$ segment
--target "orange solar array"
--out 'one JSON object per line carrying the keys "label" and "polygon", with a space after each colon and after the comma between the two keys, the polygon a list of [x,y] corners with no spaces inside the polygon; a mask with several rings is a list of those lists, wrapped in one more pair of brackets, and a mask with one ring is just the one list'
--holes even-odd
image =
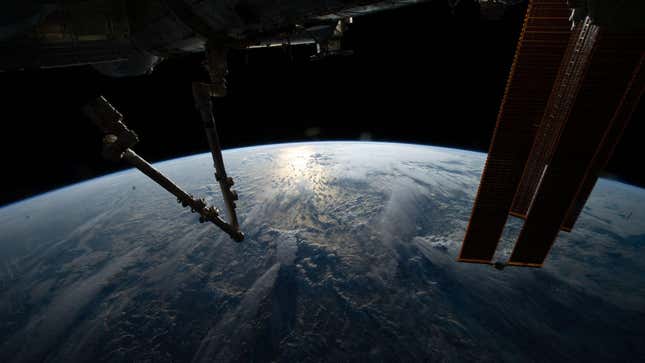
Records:
{"label": "orange solar array", "polygon": [[597,27],[591,26],[588,17],[582,24],[578,24],[571,35],[567,48],[542,118],[539,128],[537,132],[516,193],[510,213],[515,216],[525,219],[543,175],[555,148],[562,128],[568,118],[572,103],[576,96],[581,78],[583,77],[586,64],[585,60],[592,47]]}
{"label": "orange solar array", "polygon": [[599,29],[592,50],[586,54],[584,50],[573,55],[586,63],[586,71],[575,99],[571,107],[571,113],[562,129],[550,162],[543,176],[523,227],[508,264],[513,265],[538,267],[542,265],[563,223],[572,223],[582,207],[597,178],[599,169],[603,167],[627,122],[641,95],[645,86],[642,65],[644,54],[645,37],[641,34],[627,34],[613,33],[605,29]]}
{"label": "orange solar array", "polygon": [[[600,172],[607,164],[613,152],[627,125],[645,90],[645,53],[641,51],[640,62],[635,70],[633,78],[630,85],[621,102],[621,106],[614,116],[614,120],[605,134],[603,141],[596,153],[592,162],[588,169],[583,182],[577,193],[576,198],[570,207],[561,228],[562,230],[569,231],[572,229],[586,202],[599,176]],[[635,39],[636,44],[645,44],[645,32]]]}
{"label": "orange solar array", "polygon": [[530,0],[499,114],[496,127],[469,224],[458,260],[464,262],[490,263],[502,232],[538,127],[540,123],[571,34],[569,18],[570,11],[565,0]]}

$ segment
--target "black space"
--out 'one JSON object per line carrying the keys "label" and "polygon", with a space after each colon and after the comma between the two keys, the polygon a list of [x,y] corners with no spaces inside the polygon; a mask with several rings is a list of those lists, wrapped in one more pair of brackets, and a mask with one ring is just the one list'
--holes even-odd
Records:
{"label": "black space", "polygon": [[[315,140],[353,140],[364,139],[419,143],[487,151],[523,16],[524,6],[512,7],[502,21],[480,20],[477,8],[460,8],[454,15],[442,0],[427,4],[356,18],[345,39],[346,44],[356,55],[309,62],[313,48],[305,46],[294,50],[292,57],[279,48],[232,53],[230,58],[229,97],[220,104],[218,122],[221,140],[226,148],[270,143]],[[126,116],[126,122],[142,139],[134,149],[151,162],[207,151],[206,139],[192,101],[191,82],[207,77],[201,65],[202,55],[196,54],[166,61],[150,76],[121,79],[103,77],[88,67],[0,74],[0,81],[4,94],[0,102],[2,113],[2,190],[0,205],[128,167],[103,160],[100,155],[101,134],[79,110],[88,100],[102,93]],[[645,186],[645,173],[641,168],[644,109],[642,101],[607,170],[614,178]]]}

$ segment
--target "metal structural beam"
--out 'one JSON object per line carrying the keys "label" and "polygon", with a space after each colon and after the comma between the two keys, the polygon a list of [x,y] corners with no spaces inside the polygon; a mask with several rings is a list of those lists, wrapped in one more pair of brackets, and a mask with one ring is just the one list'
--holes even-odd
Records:
{"label": "metal structural beam", "polygon": [[237,224],[228,223],[219,217],[219,212],[214,206],[208,206],[203,199],[195,198],[178,186],[171,180],[138,155],[130,148],[138,142],[138,136],[123,123],[123,117],[104,97],[99,97],[84,108],[84,112],[105,134],[103,141],[103,155],[106,159],[114,161],[124,160],[129,163],[177,198],[178,203],[185,207],[190,207],[191,211],[200,215],[199,221],[203,223],[207,221],[211,222],[229,235],[235,242],[241,242],[244,238]]}

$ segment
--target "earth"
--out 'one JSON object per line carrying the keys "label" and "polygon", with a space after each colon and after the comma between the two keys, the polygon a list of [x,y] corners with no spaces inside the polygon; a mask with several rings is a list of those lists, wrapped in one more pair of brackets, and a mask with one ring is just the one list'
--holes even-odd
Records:
{"label": "earth", "polygon": [[[196,215],[178,205],[172,196],[137,171],[128,170],[58,190],[0,209],[0,362],[144,361],[164,362],[191,361],[251,362],[270,361],[440,361],[451,362],[476,361],[560,361],[645,362],[645,190],[610,180],[600,180],[572,233],[561,233],[543,269],[508,267],[501,272],[488,266],[456,262],[486,155],[454,149],[392,143],[340,142],[269,145],[225,151],[225,159],[240,195],[238,211],[246,240],[238,245],[211,224],[199,224]],[[209,153],[160,163],[156,166],[191,193],[222,207]],[[496,259],[505,259],[522,224],[511,217]]]}

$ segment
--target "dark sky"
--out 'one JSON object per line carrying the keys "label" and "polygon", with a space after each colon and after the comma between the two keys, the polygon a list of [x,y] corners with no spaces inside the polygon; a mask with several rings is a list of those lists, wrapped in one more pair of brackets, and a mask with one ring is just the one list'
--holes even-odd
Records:
{"label": "dark sky", "polygon": [[[523,6],[511,8],[502,21],[481,20],[477,9],[461,8],[454,15],[442,0],[427,4],[356,18],[345,39],[345,44],[356,52],[353,56],[313,61],[307,60],[314,50],[310,47],[295,49],[292,59],[281,48],[232,53],[230,58],[229,97],[219,104],[218,128],[225,147],[312,140],[354,140],[363,139],[420,143],[487,151],[523,16]],[[113,79],[101,76],[88,67],[0,74],[0,82],[5,94],[1,100],[3,141],[0,147],[3,183],[0,205],[127,167],[102,160],[100,154],[100,133],[79,111],[86,101],[102,93],[126,116],[126,123],[139,134],[141,141],[134,149],[151,162],[207,151],[207,142],[192,101],[191,81],[205,79],[199,54],[163,62],[152,75],[125,79]],[[640,144],[643,133],[644,108],[642,103],[607,169],[611,176],[645,186],[645,174],[637,165],[643,154]]]}

